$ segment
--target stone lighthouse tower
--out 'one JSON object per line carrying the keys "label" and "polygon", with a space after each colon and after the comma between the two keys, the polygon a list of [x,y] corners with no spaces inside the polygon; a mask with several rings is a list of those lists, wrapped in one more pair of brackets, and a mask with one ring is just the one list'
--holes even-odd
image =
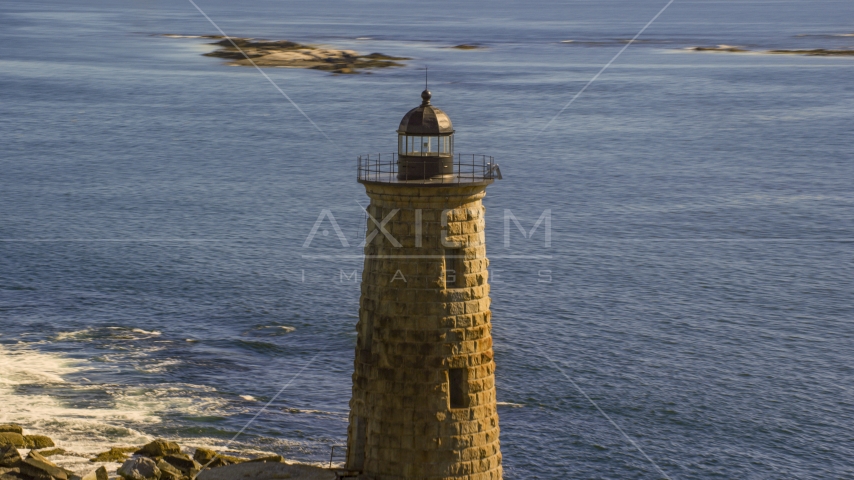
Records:
{"label": "stone lighthouse tower", "polygon": [[491,156],[454,154],[453,127],[447,114],[431,105],[431,92],[424,90],[421,105],[405,114],[398,129],[398,153],[359,157],[358,181],[365,185],[370,201],[366,217],[368,225],[364,247],[364,264],[348,438],[347,469],[370,480],[435,479],[497,480],[502,478],[491,331],[491,317],[482,201],[487,186],[501,175]]}

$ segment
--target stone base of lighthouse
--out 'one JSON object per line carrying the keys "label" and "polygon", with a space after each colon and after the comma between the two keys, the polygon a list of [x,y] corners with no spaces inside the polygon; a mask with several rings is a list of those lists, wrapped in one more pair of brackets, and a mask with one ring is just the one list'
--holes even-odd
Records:
{"label": "stone base of lighthouse", "polygon": [[487,184],[441,186],[365,183],[370,201],[368,227],[357,342],[348,440],[347,469],[361,471],[364,477],[376,480],[425,479],[501,480],[502,474],[495,389],[490,306],[482,199]]}

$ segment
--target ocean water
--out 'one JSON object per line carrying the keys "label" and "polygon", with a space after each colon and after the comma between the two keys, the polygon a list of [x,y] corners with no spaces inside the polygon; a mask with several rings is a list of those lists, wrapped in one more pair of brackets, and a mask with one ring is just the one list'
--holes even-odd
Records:
{"label": "ocean water", "polygon": [[[664,5],[666,1],[440,2],[418,5],[387,1],[292,2],[199,0],[198,4],[228,35],[296,41],[411,57],[406,67],[340,76],[305,69],[265,70],[330,139],[326,138],[256,71],[200,55],[213,49],[200,38],[164,38],[161,34],[204,35],[218,33],[189,2],[152,0],[56,2],[3,1],[0,13],[0,422],[18,422],[81,455],[58,457],[63,464],[85,471],[88,454],[161,436],[189,445],[223,446],[281,390],[280,394],[228,448],[242,454],[273,452],[304,462],[328,462],[331,446],[345,443],[358,303],[359,242],[364,230],[366,197],[354,174],[357,154],[393,151],[399,118],[418,103],[426,64],[434,100],[455,122],[457,151],[494,155],[504,174],[485,199],[505,478],[681,478],[854,478],[854,157],[851,146],[854,58],[689,52],[685,47],[726,44],[758,51],[779,48],[854,48],[854,3],[847,1],[676,1],[556,120],[548,122]],[[333,234],[305,240],[324,209],[333,214],[350,246]],[[526,230],[548,216],[528,239],[519,232],[510,215]],[[464,42],[487,47],[469,52],[447,48]]]}

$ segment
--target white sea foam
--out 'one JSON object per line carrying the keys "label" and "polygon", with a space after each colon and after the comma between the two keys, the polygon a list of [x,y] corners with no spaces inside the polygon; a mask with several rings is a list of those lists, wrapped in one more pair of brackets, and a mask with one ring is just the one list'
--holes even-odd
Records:
{"label": "white sea foam", "polygon": [[94,328],[90,327],[84,329],[66,332],[59,332],[53,338],[54,341],[70,341],[91,340],[100,338],[104,339],[106,338],[124,340],[137,340],[160,336],[162,332],[155,330],[149,331],[139,328],[115,327],[106,327]]}
{"label": "white sea foam", "polygon": [[249,335],[257,336],[259,331],[263,331],[265,335],[280,335],[289,333],[293,332],[297,329],[293,326],[279,325],[264,325],[255,327],[251,330],[244,332],[242,335],[246,336]]}
{"label": "white sea foam", "polygon": [[520,408],[524,407],[524,404],[515,403],[509,402],[497,402],[496,405],[499,406],[505,406],[513,408]]}
{"label": "white sea foam", "polygon": [[155,336],[159,336],[163,333],[162,332],[154,330],[155,331],[148,331],[138,328],[134,328],[133,327],[132,332],[139,333],[146,335]]}
{"label": "white sea foam", "polygon": [[92,335],[94,329],[90,328],[68,332],[61,332],[55,335],[54,338],[55,341],[63,341],[72,340]]}
{"label": "white sea foam", "polygon": [[242,395],[239,397],[247,401],[255,401],[258,400],[254,397],[250,395]]}
{"label": "white sea foam", "polygon": [[[0,423],[18,423],[28,426],[60,422],[65,418],[84,423],[98,422],[113,419],[130,420],[140,423],[151,423],[160,421],[156,415],[136,409],[125,411],[118,409],[73,408],[65,405],[52,396],[39,393],[35,394],[21,393],[22,387],[46,387],[47,391],[63,388],[82,393],[87,390],[102,391],[103,387],[99,386],[70,384],[62,377],[94,370],[80,361],[67,358],[62,355],[37,352],[27,348],[9,349],[0,346],[0,404],[4,407],[0,412]],[[113,424],[109,428],[117,428]]]}
{"label": "white sea foam", "polygon": [[161,373],[167,370],[169,366],[177,365],[183,363],[179,360],[175,359],[169,359],[134,367],[137,371],[150,374],[155,373]]}
{"label": "white sea foam", "polygon": [[[221,414],[226,402],[218,397],[214,388],[200,385],[184,384],[139,385],[131,387],[123,385],[82,383],[87,372],[95,373],[103,368],[101,364],[72,359],[60,354],[38,352],[27,346],[0,348],[0,423],[16,423],[26,427],[26,433],[48,434],[58,445],[73,454],[51,457],[57,463],[78,473],[86,473],[99,465],[87,461],[95,454],[118,445],[140,445],[154,438],[143,432],[163,422],[161,415],[170,412],[204,415]],[[94,408],[91,401],[82,401],[79,407],[59,398],[74,398],[88,400],[105,397],[109,400]],[[69,379],[79,378],[82,384],[77,384]],[[118,465],[108,464],[108,468],[115,469]]]}
{"label": "white sea foam", "polygon": [[[62,377],[87,371],[83,363],[60,355],[36,352],[28,348],[12,349],[0,347],[0,406],[0,423],[17,423],[26,427],[28,432],[49,435],[60,446],[86,457],[118,443],[138,444],[150,440],[149,436],[125,425],[158,422],[159,418],[148,412],[136,409],[132,410],[70,407],[52,396],[42,393],[20,393],[21,389],[46,386],[48,390],[69,389],[78,391],[99,388],[88,386],[83,387],[70,384]],[[62,465],[72,469],[91,468],[92,464],[80,456],[66,455],[57,459]]]}

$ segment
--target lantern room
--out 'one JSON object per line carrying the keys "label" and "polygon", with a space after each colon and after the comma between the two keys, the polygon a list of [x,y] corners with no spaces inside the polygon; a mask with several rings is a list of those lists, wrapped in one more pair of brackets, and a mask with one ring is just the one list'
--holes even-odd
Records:
{"label": "lantern room", "polygon": [[397,131],[398,135],[398,178],[402,180],[417,180],[437,177],[453,174],[453,138],[454,130],[449,117],[441,110],[431,105],[431,94],[428,90],[424,90],[421,95],[422,101],[421,105],[409,111],[403,118]]}

